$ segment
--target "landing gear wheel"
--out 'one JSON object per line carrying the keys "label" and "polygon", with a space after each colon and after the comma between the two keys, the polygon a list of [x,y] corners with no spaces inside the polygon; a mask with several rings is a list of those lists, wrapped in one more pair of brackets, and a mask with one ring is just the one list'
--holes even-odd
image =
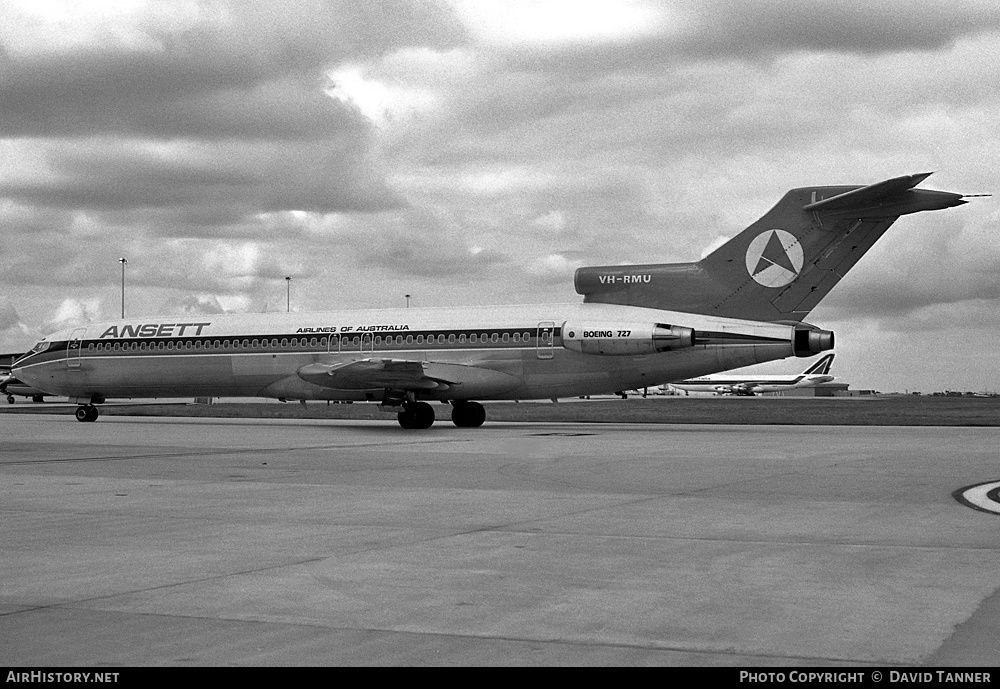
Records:
{"label": "landing gear wheel", "polygon": [[435,417],[433,409],[430,405],[424,402],[416,402],[414,403],[404,403],[403,407],[403,411],[398,412],[397,418],[401,427],[408,429],[425,429],[430,427],[434,423]]}
{"label": "landing gear wheel", "polygon": [[8,395],[7,397],[7,401],[9,404],[13,404],[15,403],[15,399],[12,395]]}
{"label": "landing gear wheel", "polygon": [[94,422],[98,417],[99,413],[96,407],[88,404],[77,407],[75,414],[76,419],[81,422]]}
{"label": "landing gear wheel", "polygon": [[486,416],[484,407],[480,403],[463,401],[454,403],[452,413],[452,421],[457,427],[470,428],[479,427],[484,423]]}

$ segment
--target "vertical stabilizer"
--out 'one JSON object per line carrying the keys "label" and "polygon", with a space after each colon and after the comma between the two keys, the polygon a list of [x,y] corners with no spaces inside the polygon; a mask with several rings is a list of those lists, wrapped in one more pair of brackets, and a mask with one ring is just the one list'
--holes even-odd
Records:
{"label": "vertical stabilizer", "polygon": [[803,372],[803,375],[825,375],[829,374],[835,354],[829,353],[814,363]]}
{"label": "vertical stabilizer", "polygon": [[696,263],[590,267],[578,269],[575,279],[577,292],[585,296],[585,301],[629,305],[766,321],[802,321],[900,215],[955,206],[965,203],[961,194],[913,189],[931,173],[924,173],[890,179],[873,185],[808,187],[791,190],[765,215],[707,257]]}

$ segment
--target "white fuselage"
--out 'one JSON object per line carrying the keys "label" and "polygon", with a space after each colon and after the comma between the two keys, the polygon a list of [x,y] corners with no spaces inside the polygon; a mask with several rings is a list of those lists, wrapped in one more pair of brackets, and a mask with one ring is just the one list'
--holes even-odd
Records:
{"label": "white fuselage", "polygon": [[[349,311],[308,314],[201,315],[146,318],[92,324],[50,335],[14,365],[13,375],[28,385],[81,402],[117,398],[232,396],[338,400],[381,400],[386,386],[318,384],[299,376],[304,367],[349,365],[353,362],[420,362],[448,366],[449,376],[458,371],[460,380],[446,390],[418,391],[424,399],[539,399],[594,394],[644,387],[793,356],[793,326],[635,307],[585,303],[579,304]],[[694,344],[669,351],[650,349],[650,333],[663,324],[692,329],[697,334]]]}

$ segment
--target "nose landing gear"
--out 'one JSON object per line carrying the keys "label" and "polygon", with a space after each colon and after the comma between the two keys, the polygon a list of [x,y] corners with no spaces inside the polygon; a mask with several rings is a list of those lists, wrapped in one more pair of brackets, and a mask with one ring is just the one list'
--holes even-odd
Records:
{"label": "nose landing gear", "polygon": [[81,422],[93,422],[98,418],[99,414],[98,409],[94,405],[86,404],[77,407],[75,411],[75,418]]}

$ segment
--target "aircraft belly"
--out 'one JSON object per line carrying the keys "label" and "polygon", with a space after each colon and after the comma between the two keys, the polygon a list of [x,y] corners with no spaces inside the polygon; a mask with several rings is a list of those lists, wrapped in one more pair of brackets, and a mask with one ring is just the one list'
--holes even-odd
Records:
{"label": "aircraft belly", "polygon": [[713,374],[718,372],[784,358],[790,354],[788,343],[748,344],[717,346],[697,346],[678,351],[632,357],[591,355],[560,351],[550,360],[526,360],[523,379],[525,385],[502,397],[523,399],[573,396],[609,393],[621,390],[636,389]]}
{"label": "aircraft belly", "polygon": [[234,376],[228,358],[205,356],[147,356],[143,357],[84,358],[79,368],[67,369],[63,362],[54,362],[48,365],[54,391],[69,396],[87,396],[96,394],[109,398],[174,397],[199,396],[236,396],[251,394],[246,382]]}

